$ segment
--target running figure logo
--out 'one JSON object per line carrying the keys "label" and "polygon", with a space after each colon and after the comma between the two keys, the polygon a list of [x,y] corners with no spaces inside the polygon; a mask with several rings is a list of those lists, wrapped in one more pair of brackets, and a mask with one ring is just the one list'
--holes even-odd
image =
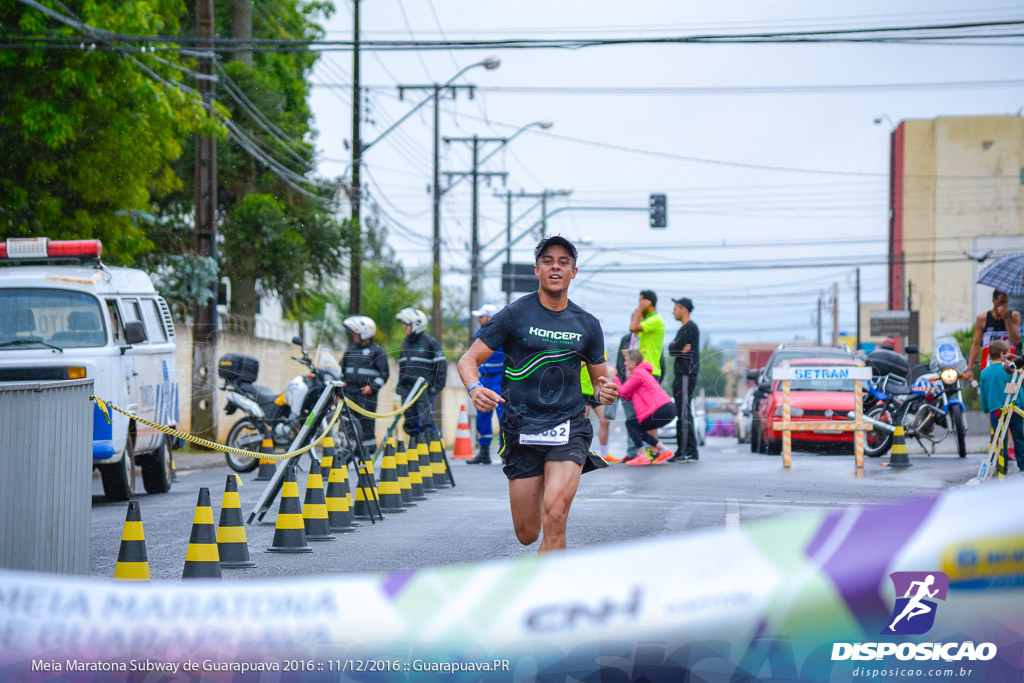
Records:
{"label": "running figure logo", "polygon": [[895,572],[890,575],[897,597],[893,609],[891,621],[883,633],[890,634],[917,635],[924,634],[933,626],[937,608],[936,600],[945,600],[950,580],[944,572],[934,572]]}

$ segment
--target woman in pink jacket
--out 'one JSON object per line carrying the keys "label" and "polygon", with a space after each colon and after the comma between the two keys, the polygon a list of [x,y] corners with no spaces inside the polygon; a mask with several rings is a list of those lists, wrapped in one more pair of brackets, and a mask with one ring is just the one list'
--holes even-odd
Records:
{"label": "woman in pink jacket", "polygon": [[642,353],[638,348],[625,351],[626,370],[630,373],[625,384],[617,377],[612,379],[619,387],[619,397],[633,402],[635,417],[627,419],[626,424],[627,430],[636,443],[647,443],[656,451],[656,456],[649,456],[643,446],[637,455],[626,462],[627,465],[636,466],[654,464],[661,465],[674,454],[647,432],[668,425],[676,417],[674,402],[651,373],[652,365],[642,359]]}

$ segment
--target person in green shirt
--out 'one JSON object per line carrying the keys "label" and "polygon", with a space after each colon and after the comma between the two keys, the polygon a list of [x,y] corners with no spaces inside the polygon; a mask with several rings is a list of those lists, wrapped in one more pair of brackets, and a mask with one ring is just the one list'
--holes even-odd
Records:
{"label": "person in green shirt", "polygon": [[[1006,397],[1006,387],[1012,377],[1005,369],[1002,361],[1009,355],[1010,347],[1008,343],[1002,340],[993,340],[988,347],[989,360],[988,365],[980,374],[980,395],[982,411],[989,414],[993,433],[997,427]],[[1024,420],[1015,413],[1010,416],[1008,429],[1013,440],[1015,458],[1018,466],[1018,470],[1024,472]],[[1019,407],[1024,408],[1024,391],[1020,391],[1013,401]],[[1004,441],[1000,446],[1000,450],[1005,450],[1005,434]]]}
{"label": "person in green shirt", "polygon": [[638,306],[632,313],[630,325],[630,331],[638,335],[638,345],[643,355],[643,360],[651,364],[653,370],[651,374],[659,380],[662,374],[661,361],[663,350],[665,331],[664,321],[660,314],[656,311],[657,297],[656,293],[650,290],[644,290],[640,292]]}

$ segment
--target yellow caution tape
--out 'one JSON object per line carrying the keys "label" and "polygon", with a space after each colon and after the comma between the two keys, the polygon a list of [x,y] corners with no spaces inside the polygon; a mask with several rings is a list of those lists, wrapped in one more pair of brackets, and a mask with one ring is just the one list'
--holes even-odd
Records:
{"label": "yellow caution tape", "polygon": [[426,389],[428,385],[423,385],[416,393],[411,400],[407,401],[405,406],[401,407],[397,410],[387,413],[374,413],[366,410],[348,398],[343,399],[350,409],[359,414],[369,418],[384,419],[397,416],[405,412],[411,405],[415,403]]}
{"label": "yellow caution tape", "polygon": [[301,449],[283,454],[273,454],[247,451],[216,443],[161,424],[150,421],[135,415],[113,405],[93,395],[89,398],[94,400],[100,408],[109,423],[111,422],[109,410],[114,410],[136,421],[169,435],[183,439],[189,442],[209,449],[241,456],[272,461],[286,460],[310,450],[322,441],[330,433],[340,416],[343,404],[339,403],[331,420],[319,438]]}

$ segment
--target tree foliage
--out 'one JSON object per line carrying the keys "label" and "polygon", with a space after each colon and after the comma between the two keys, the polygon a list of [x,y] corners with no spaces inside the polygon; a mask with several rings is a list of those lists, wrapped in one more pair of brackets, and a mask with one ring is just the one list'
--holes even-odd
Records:
{"label": "tree foliage", "polygon": [[[165,196],[183,186],[171,164],[183,154],[183,141],[196,132],[221,133],[196,96],[162,84],[142,70],[141,62],[171,83],[183,79],[180,71],[140,53],[131,58],[116,50],[0,50],[0,210],[0,233],[6,236],[48,236],[54,238],[100,238],[105,244],[104,256],[115,263],[128,263],[154,246],[144,222],[153,197]],[[179,29],[179,17],[186,11],[181,0],[135,0],[131,2],[101,1],[64,3],[82,22],[111,31],[140,34],[175,34]],[[73,30],[38,11],[16,2],[0,3],[0,24],[25,35],[76,36]],[[162,58],[173,62],[178,59],[174,52],[164,52]]]}

